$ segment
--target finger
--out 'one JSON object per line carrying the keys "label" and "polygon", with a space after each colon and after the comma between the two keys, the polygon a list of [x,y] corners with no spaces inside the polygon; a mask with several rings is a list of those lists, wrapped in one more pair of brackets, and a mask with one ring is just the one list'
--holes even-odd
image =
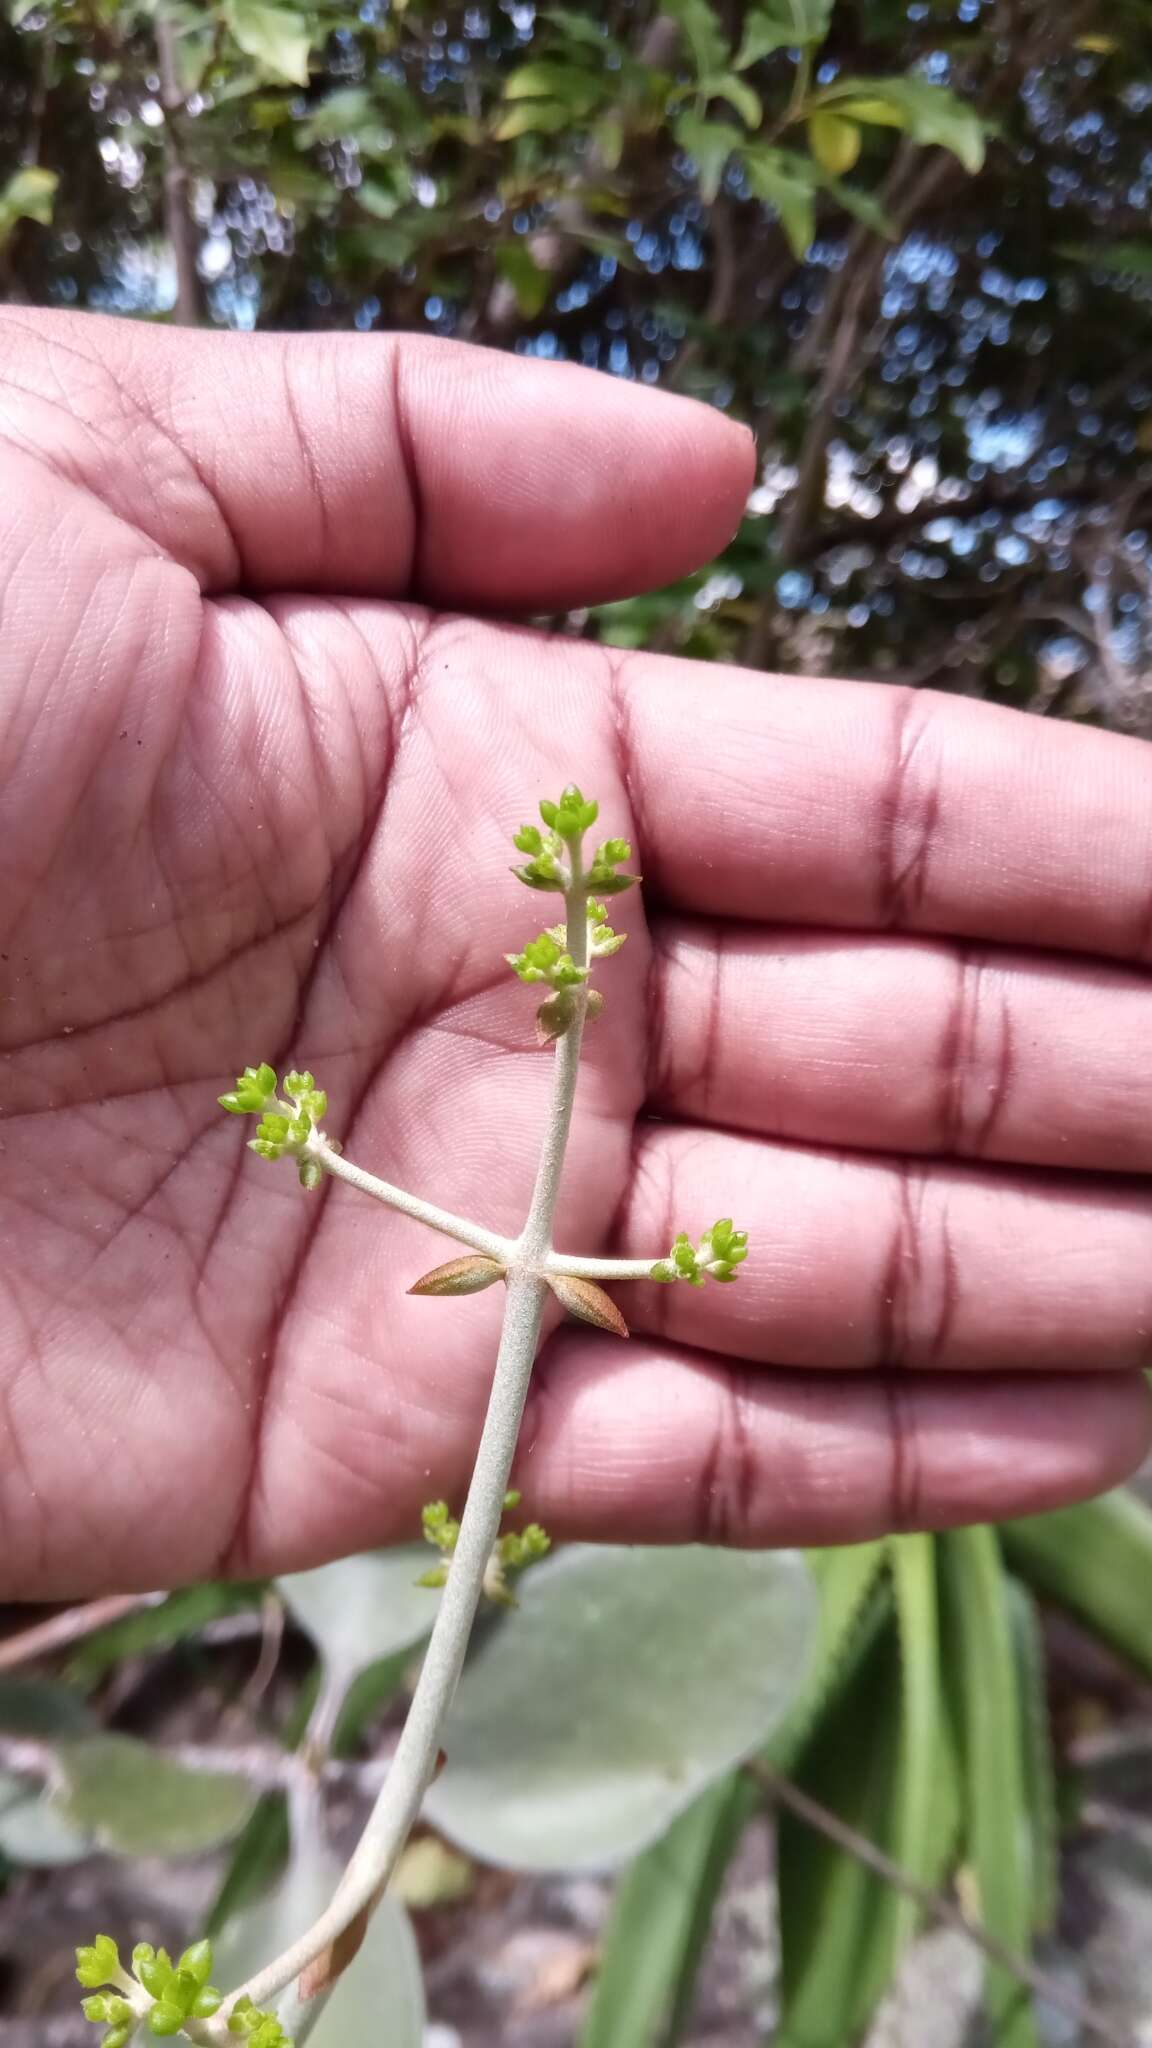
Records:
{"label": "finger", "polygon": [[733,534],[751,484],[755,452],[750,434],[706,405],[629,386],[598,373],[421,337],[190,334],[83,316],[22,311],[0,319],[0,420],[23,442],[58,460],[212,588],[336,590],[514,610],[551,609],[622,595],[675,578],[715,554]]}
{"label": "finger", "polygon": [[[845,927],[925,931],[1146,961],[1152,957],[1152,752],[1142,742],[936,693],[813,679],[804,682],[634,654],[619,665],[618,703],[646,879],[652,889],[682,909],[746,919]],[[707,773],[701,769],[701,734],[707,735]]]}
{"label": "finger", "polygon": [[734,1285],[636,1285],[621,1302],[630,1325],[751,1361],[825,1368],[1051,1371],[1134,1369],[1147,1363],[1152,1329],[1152,1200],[1144,1187],[808,1150],[679,1127],[650,1125],[642,1134],[622,1225],[622,1252],[635,1259],[665,1250],[680,1227],[696,1237],[717,1215],[730,1214],[750,1235],[749,1256]]}
{"label": "finger", "polygon": [[657,970],[651,1100],[663,1112],[788,1139],[916,1153],[950,1154],[1109,1172],[1152,1172],[1152,1120],[1140,1113],[1135,1083],[1152,1039],[1152,979],[1123,968],[950,943],[726,925],[664,916],[653,923]]}
{"label": "finger", "polygon": [[1044,1380],[999,1376],[975,1388],[961,1377],[816,1379],[798,1373],[734,1371],[702,1352],[634,1342],[622,1358],[618,1343],[565,1332],[546,1349],[537,1368],[514,1475],[526,1511],[561,1539],[723,1543],[748,1546],[853,1542],[900,1530],[948,1527],[1050,1510],[1116,1485],[1139,1464],[1152,1435],[1149,1393],[1140,1375]]}

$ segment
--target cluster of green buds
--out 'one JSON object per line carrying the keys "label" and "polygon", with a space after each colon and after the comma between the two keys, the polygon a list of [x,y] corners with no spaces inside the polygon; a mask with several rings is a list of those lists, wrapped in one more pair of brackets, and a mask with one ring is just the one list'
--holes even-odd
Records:
{"label": "cluster of green buds", "polygon": [[208,1982],[213,1964],[211,1943],[198,1941],[174,1962],[165,1949],[141,1943],[133,1950],[131,1975],[122,1967],[116,1942],[102,1934],[92,1944],[76,1950],[78,1982],[94,1993],[82,2002],[85,2018],[107,2027],[101,2048],[125,2048],[142,2021],[155,2037],[177,2036],[188,2022],[212,2017],[222,2004],[222,1993]]}
{"label": "cluster of green buds", "polygon": [[[546,1555],[551,1546],[551,1540],[540,1524],[530,1523],[523,1530],[505,1532],[498,1537],[486,1570],[483,1587],[484,1595],[495,1604],[509,1607],[516,1604],[508,1584],[509,1575],[523,1571]],[[451,1514],[445,1501],[426,1504],[421,1515],[425,1540],[441,1553],[441,1561],[420,1577],[419,1585],[438,1589],[446,1584],[451,1560],[459,1538],[460,1524]],[[507,1513],[519,1506],[521,1498],[519,1491],[511,1490],[504,1495],[503,1510]]]}
{"label": "cluster of green buds", "polygon": [[722,1282],[732,1282],[736,1277],[736,1269],[747,1257],[747,1233],[735,1230],[731,1218],[718,1220],[694,1247],[686,1233],[678,1235],[667,1258],[652,1267],[650,1277],[659,1282],[685,1281],[694,1286],[703,1286],[706,1276]]}
{"label": "cluster of green buds", "polygon": [[[579,844],[600,815],[596,800],[586,800],[576,784],[568,784],[558,802],[542,801],[538,809],[545,828],[525,824],[514,837],[515,847],[530,858],[525,864],[512,870],[530,888],[563,893],[571,884],[571,871],[564,863],[564,854]],[[635,884],[639,877],[616,872],[631,856],[631,847],[623,838],[612,838],[597,845],[584,879],[603,894],[620,893]]]}
{"label": "cluster of green buds", "polygon": [[309,1191],[318,1186],[324,1174],[320,1162],[307,1151],[315,1133],[322,1137],[321,1124],[327,1109],[327,1094],[316,1086],[312,1073],[292,1071],[284,1076],[282,1099],[275,1070],[267,1064],[248,1068],[239,1076],[233,1089],[217,1098],[224,1109],[236,1115],[255,1115],[260,1118],[255,1137],[249,1141],[249,1148],[265,1159],[275,1161],[287,1155],[297,1160],[300,1182]]}
{"label": "cluster of green buds", "polygon": [[586,980],[589,970],[587,966],[576,966],[566,948],[566,932],[564,927],[554,927],[543,932],[525,946],[521,953],[504,955],[507,961],[522,982],[528,985],[546,983],[555,990],[570,988]]}
{"label": "cluster of green buds", "polygon": [[247,2040],[252,2048],[293,2048],[292,2041],[274,2015],[256,2008],[247,1996],[239,1999],[229,2016],[228,2031]]}
{"label": "cluster of green buds", "polygon": [[[540,1041],[547,1044],[563,1035],[580,1011],[576,990],[588,981],[590,963],[618,951],[625,938],[608,924],[606,906],[588,891],[606,895],[621,893],[640,878],[617,871],[631,856],[630,844],[620,837],[603,841],[596,849],[587,868],[580,853],[581,841],[599,815],[598,803],[585,799],[577,785],[568,785],[558,802],[541,801],[540,814],[546,829],[526,824],[514,837],[516,847],[531,858],[512,872],[530,888],[569,894],[569,922],[544,929],[519,952],[504,956],[523,983],[547,986],[551,992],[536,1015]],[[583,895],[587,909],[587,964],[578,964],[572,957],[571,920]],[[585,1017],[596,1017],[604,1001],[598,991],[589,990],[583,999]]]}

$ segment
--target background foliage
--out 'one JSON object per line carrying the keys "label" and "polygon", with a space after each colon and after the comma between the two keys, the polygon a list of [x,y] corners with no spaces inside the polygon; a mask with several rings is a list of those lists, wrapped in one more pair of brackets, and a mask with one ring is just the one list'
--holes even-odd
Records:
{"label": "background foliage", "polygon": [[1143,728],[1148,723],[1152,373],[1148,367],[1152,289],[1152,5],[1143,0],[786,0],[678,0],[663,9],[631,0],[572,10],[520,1],[362,0],[362,5],[10,0],[0,45],[0,289],[8,298],[265,327],[409,328],[562,358],[698,393],[755,423],[763,478],[740,536],[711,574],[571,628],[781,667],[890,676]]}

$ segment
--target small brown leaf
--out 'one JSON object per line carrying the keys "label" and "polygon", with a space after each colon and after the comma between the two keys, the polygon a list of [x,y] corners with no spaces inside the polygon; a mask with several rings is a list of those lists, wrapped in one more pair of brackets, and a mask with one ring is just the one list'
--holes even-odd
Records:
{"label": "small brown leaf", "polygon": [[302,1972],[297,1982],[297,1990],[301,2001],[308,2002],[330,1988],[350,1965],[362,1945],[371,1916],[383,1895],[380,1891],[356,1917]]}
{"label": "small brown leaf", "polygon": [[596,1327],[626,1338],[629,1334],[628,1328],[617,1306],[606,1291],[590,1280],[565,1274],[549,1274],[548,1279],[553,1292],[569,1314]]}
{"label": "small brown leaf", "polygon": [[593,1021],[602,1013],[605,1003],[605,998],[602,992],[596,989],[591,989],[587,991],[586,1006],[586,1017],[588,1021]]}
{"label": "small brown leaf", "polygon": [[554,1042],[568,1030],[576,1015],[576,1002],[571,989],[562,989],[549,997],[538,1008],[536,1020],[538,1041],[542,1046]]}
{"label": "small brown leaf", "polygon": [[473,1254],[454,1259],[429,1271],[407,1290],[411,1295],[430,1296],[459,1296],[481,1291],[505,1277],[505,1269],[497,1260],[478,1254]]}

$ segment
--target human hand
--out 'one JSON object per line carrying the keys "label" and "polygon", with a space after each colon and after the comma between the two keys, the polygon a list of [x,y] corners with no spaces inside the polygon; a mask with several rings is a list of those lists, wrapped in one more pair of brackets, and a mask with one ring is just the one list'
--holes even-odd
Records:
{"label": "human hand", "polygon": [[0,846],[0,1362],[3,1591],[30,1598],[286,1568],[414,1534],[424,1499],[462,1499],[485,1401],[500,1301],[407,1299],[403,1288],[453,1248],[336,1185],[306,1197],[291,1171],[257,1162],[214,1098],[247,1060],[309,1065],[330,1093],[329,1128],[357,1161],[439,1203],[515,1231],[525,1209],[551,1061],[534,1045],[531,1006],[500,960],[531,928],[507,843],[538,795],[573,777],[599,797],[606,830],[633,836],[647,884],[586,1053],[557,1243],[641,1257],[728,1211],[752,1236],[739,1287],[627,1289],[631,1345],[565,1325],[543,1348],[517,1460],[526,1509],[559,1537],[812,1543],[1038,1510],[1115,1483],[1145,1451],[1152,1294],[1152,1130],[1141,1075],[1152,1026],[1152,756],[1142,744],[927,694],[741,673],[614,651],[466,616],[551,611],[669,580],[725,543],[752,479],[749,437],[709,411],[582,373],[414,339],[219,337],[19,310],[0,317]]}

